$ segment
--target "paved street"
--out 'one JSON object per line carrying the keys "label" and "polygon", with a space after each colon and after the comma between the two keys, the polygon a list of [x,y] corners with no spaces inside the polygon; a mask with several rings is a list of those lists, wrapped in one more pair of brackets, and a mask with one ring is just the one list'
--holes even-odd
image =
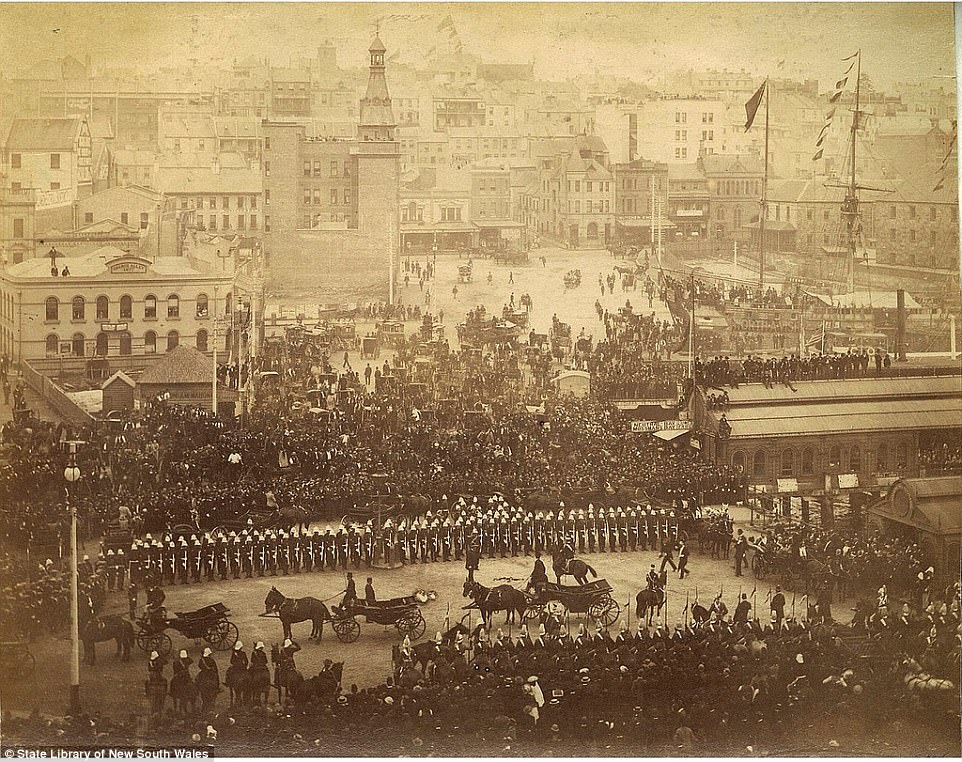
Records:
{"label": "paved street", "polygon": [[[232,617],[248,652],[259,639],[268,647],[283,640],[279,620],[262,616],[264,599],[272,584],[287,596],[312,596],[336,604],[344,587],[344,575],[341,571],[222,581],[164,588],[169,616],[223,600],[232,610]],[[353,644],[341,644],[328,624],[321,644],[308,642],[309,623],[294,625],[294,635],[304,650],[296,656],[299,669],[307,675],[317,671],[325,658],[344,662],[344,686],[355,683],[362,687],[379,683],[391,672],[391,646],[401,642],[395,628],[361,622],[360,638]],[[384,570],[356,571],[358,592],[362,592],[366,575],[372,574],[378,598],[385,599],[412,594],[417,588],[437,592],[437,599],[421,607],[427,623],[425,639],[469,613],[461,610],[469,601],[462,597],[463,563],[452,561]],[[82,666],[82,690],[87,705],[105,712],[141,711],[144,707],[143,685],[145,657],[135,646],[129,664],[120,664],[113,655],[113,643],[99,644],[97,666]],[[42,639],[30,646],[39,664],[34,677],[24,683],[3,685],[4,709],[55,713],[63,710],[69,678],[69,640],[62,636]],[[693,550],[689,567],[693,573],[683,581],[669,573],[667,610],[659,621],[672,627],[683,621],[685,606],[697,600],[706,607],[720,590],[732,611],[738,592],[751,593],[754,583],[750,570],[741,579],[734,576],[733,561],[713,560]],[[656,552],[589,554],[582,557],[615,588],[613,595],[622,606],[622,615],[612,628],[615,633],[624,621],[637,628],[633,597],[642,587],[649,564],[659,562]],[[523,587],[534,561],[533,556],[483,561],[475,579],[487,586],[508,582]],[[205,643],[191,641],[168,629],[175,651],[187,647],[196,661]],[[766,598],[771,586],[768,580],[757,585],[756,600],[762,620],[768,617]],[[108,600],[108,612],[126,613],[126,595],[113,593]],[[835,616],[846,621],[852,615],[847,606],[836,606]],[[222,676],[229,662],[227,653],[216,656]],[[501,614],[495,619],[506,635],[517,630],[506,625]],[[583,617],[572,614],[569,623],[575,632]],[[800,592],[795,603],[799,616],[804,606]],[[472,626],[479,622],[476,609],[469,616]],[[45,690],[39,693],[35,686],[44,684]]]}

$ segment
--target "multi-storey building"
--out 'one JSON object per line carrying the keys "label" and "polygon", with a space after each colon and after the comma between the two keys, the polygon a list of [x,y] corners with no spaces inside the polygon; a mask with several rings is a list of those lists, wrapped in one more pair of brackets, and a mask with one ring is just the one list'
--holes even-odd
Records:
{"label": "multi-storey building", "polygon": [[264,251],[269,261],[274,287],[313,288],[314,295],[336,303],[388,298],[389,265],[396,260],[399,237],[398,231],[400,155],[390,97],[385,76],[384,46],[377,37],[369,48],[370,62],[367,90],[360,103],[357,139],[309,138],[305,125],[287,122],[268,122],[263,125],[264,151],[261,170],[264,195]]}
{"label": "multi-storey building", "polygon": [[631,162],[612,165],[614,188],[615,236],[617,240],[636,245],[655,243],[657,230],[667,231],[670,225],[668,217],[669,164],[637,159]]}
{"label": "multi-storey building", "polygon": [[259,172],[246,169],[222,169],[215,160],[210,167],[162,167],[157,170],[156,187],[171,202],[167,212],[186,226],[193,226],[209,231],[255,233],[261,230],[264,224],[264,202],[262,178]]}
{"label": "multi-storey building", "polygon": [[724,241],[737,240],[742,241],[751,240],[751,222],[757,222],[760,215],[764,175],[763,163],[755,156],[734,156],[708,155],[699,158],[698,164],[708,183],[709,201],[709,234],[713,239]]}
{"label": "multi-storey building", "polygon": [[403,186],[400,192],[400,238],[401,252],[406,255],[461,251],[476,246],[478,229],[472,224],[471,197],[471,177],[467,171],[446,168],[425,167],[420,169],[417,177]]}
{"label": "multi-storey building", "polygon": [[667,218],[670,224],[671,238],[675,240],[698,239],[703,240],[710,237],[709,219],[709,198],[708,181],[698,164],[693,162],[689,164],[669,164],[668,181],[668,207]]}
{"label": "multi-storey building", "polygon": [[225,116],[232,117],[261,119],[267,117],[270,105],[269,100],[271,94],[270,73],[268,64],[251,55],[239,62],[235,62],[232,68],[227,88],[219,94],[218,113]]}
{"label": "multi-storey building", "polygon": [[92,188],[91,165],[91,138],[87,120],[79,118],[40,119],[18,118],[13,121],[5,141],[4,164],[6,182],[12,190],[31,189],[37,191],[37,202],[39,207],[54,207],[67,206],[89,194]]}
{"label": "multi-storey building", "polygon": [[612,174],[608,167],[607,149],[603,140],[596,136],[581,135],[569,140],[567,147],[553,156],[542,158],[539,165],[539,183],[533,195],[525,200],[525,207],[538,234],[555,240],[566,248],[604,248],[612,236],[614,183]]}
{"label": "multi-storey building", "polygon": [[471,127],[476,128],[484,126],[486,122],[486,109],[484,101],[480,95],[464,93],[436,96],[433,100],[434,122],[434,131],[444,132],[453,127]]}
{"label": "multi-storey building", "polygon": [[310,119],[312,110],[312,87],[310,71],[297,69],[283,68],[270,68],[271,119]]}
{"label": "multi-storey building", "polygon": [[497,248],[508,246],[523,248],[527,238],[525,227],[520,215],[519,183],[515,179],[519,173],[530,169],[530,164],[521,160],[506,160],[499,158],[488,158],[474,164],[471,168],[471,204],[472,220],[477,228],[481,245]]}

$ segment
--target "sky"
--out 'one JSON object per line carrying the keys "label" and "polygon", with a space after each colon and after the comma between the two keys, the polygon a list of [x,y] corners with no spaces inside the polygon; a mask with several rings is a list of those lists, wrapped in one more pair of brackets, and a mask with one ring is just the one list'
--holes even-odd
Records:
{"label": "sky", "polygon": [[877,85],[954,75],[953,7],[949,4],[796,3],[704,3],[632,4],[598,3],[358,3],[226,3],[0,4],[0,70],[8,74],[39,59],[72,55],[83,61],[88,52],[94,62],[138,68],[183,63],[192,49],[200,60],[222,60],[224,65],[251,54],[284,66],[292,56],[312,55],[317,45],[328,38],[339,47],[339,58],[344,66],[364,65],[368,44],[377,26],[390,56],[398,51],[401,62],[417,63],[450,32],[439,28],[450,15],[466,51],[490,61],[534,62],[538,76],[558,79],[597,72],[654,82],[670,70],[685,68],[743,68],[756,75],[789,76],[835,80],[844,67],[839,60],[862,47],[864,68]]}

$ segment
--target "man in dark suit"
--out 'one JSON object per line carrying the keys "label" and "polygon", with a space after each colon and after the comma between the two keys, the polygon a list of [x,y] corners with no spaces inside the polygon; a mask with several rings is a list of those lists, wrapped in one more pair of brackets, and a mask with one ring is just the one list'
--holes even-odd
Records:
{"label": "man in dark suit", "polygon": [[733,623],[748,623],[748,616],[751,609],[751,605],[747,599],[747,594],[743,592],[741,599],[737,605],[733,618]]}

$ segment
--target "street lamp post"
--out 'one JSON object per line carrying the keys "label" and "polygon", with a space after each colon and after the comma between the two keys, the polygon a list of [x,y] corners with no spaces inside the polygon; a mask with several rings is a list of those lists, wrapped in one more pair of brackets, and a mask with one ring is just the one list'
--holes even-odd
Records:
{"label": "street lamp post", "polygon": [[[80,672],[79,649],[79,590],[77,548],[77,516],[76,505],[69,500],[69,485],[67,490],[67,500],[70,511],[71,523],[70,533],[71,551],[70,559],[71,573],[71,662],[70,711],[75,717],[80,711]],[[82,473],[76,462],[76,448],[82,442],[72,441],[68,443],[70,450],[70,456],[68,464],[64,470],[64,480],[70,485],[80,480]]]}

